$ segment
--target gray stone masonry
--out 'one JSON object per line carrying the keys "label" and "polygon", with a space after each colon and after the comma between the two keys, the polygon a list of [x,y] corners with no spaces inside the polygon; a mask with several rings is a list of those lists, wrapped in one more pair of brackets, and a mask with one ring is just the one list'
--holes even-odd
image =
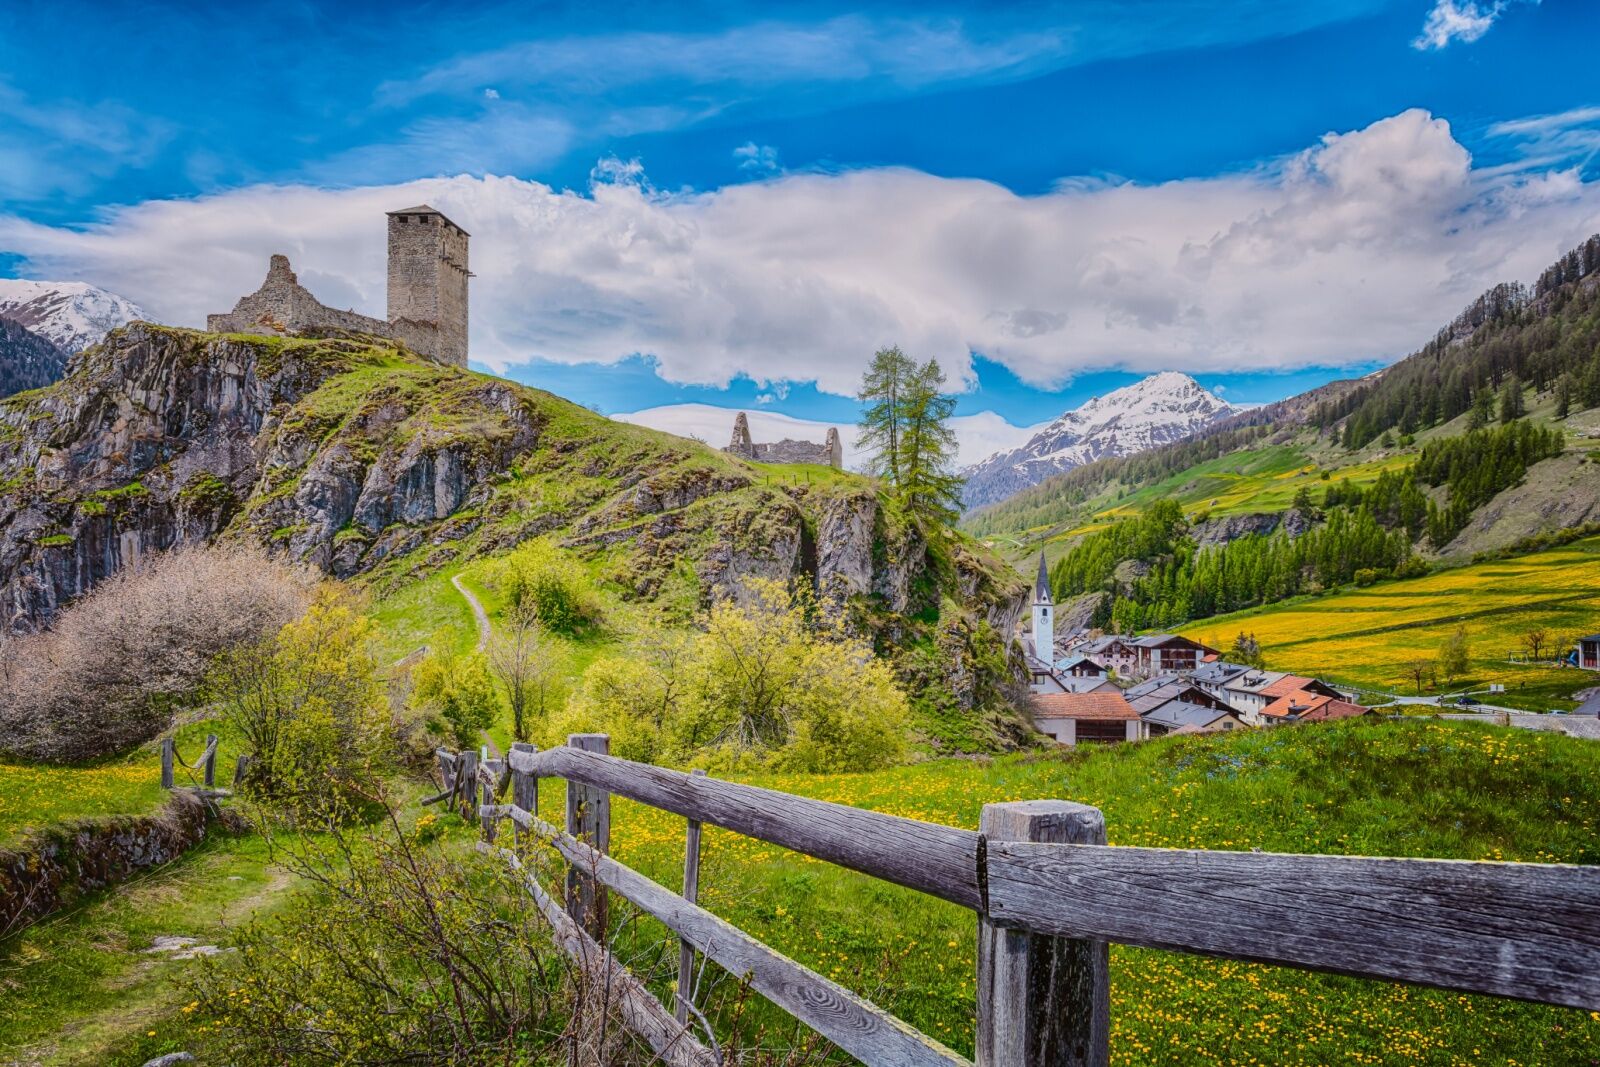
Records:
{"label": "gray stone masonry", "polygon": [[327,307],[299,283],[286,255],[272,255],[266,279],[257,291],[240,299],[230,313],[207,316],[208,332],[283,335],[338,328],[397,340],[419,354],[454,366],[467,366],[468,281],[467,234],[435,209],[425,205],[388,214],[388,321]]}
{"label": "gray stone masonry", "polygon": [[836,427],[828,430],[824,443],[787,439],[774,443],[753,443],[746,414],[741,411],[736,418],[730,443],[723,451],[749,460],[773,463],[806,463],[842,468],[842,444]]}

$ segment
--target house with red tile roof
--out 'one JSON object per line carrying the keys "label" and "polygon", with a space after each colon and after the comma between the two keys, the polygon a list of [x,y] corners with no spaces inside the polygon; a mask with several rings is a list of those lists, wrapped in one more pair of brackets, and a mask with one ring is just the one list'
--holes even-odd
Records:
{"label": "house with red tile roof", "polygon": [[1049,693],[1032,695],[1030,702],[1035,728],[1055,739],[1058,743],[1074,746],[1081,743],[1111,743],[1140,740],[1148,735],[1138,713],[1120,691],[1113,689],[1086,693]]}
{"label": "house with red tile roof", "polygon": [[1271,724],[1329,721],[1369,714],[1371,709],[1325,693],[1299,689],[1284,694],[1262,709],[1261,714],[1264,722]]}

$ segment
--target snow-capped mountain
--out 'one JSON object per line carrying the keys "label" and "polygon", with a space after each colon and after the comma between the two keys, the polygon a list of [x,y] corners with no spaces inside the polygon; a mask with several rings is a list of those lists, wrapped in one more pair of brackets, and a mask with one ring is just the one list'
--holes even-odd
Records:
{"label": "snow-capped mountain", "polygon": [[129,322],[148,318],[145,312],[131,301],[86,283],[0,279],[0,315],[19,323],[34,333],[51,341],[69,354],[75,354],[103,339],[108,332]]}
{"label": "snow-capped mountain", "polygon": [[1195,380],[1182,373],[1164,371],[1090,401],[1052,421],[1020,447],[996,453],[966,469],[963,501],[969,510],[992,503],[1039,483],[1051,475],[1109,456],[1125,456],[1179,440],[1241,410],[1202,388]]}

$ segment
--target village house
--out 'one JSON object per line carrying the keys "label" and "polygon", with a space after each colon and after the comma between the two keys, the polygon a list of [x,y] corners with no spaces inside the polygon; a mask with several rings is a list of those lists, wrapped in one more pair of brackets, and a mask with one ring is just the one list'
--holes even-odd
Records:
{"label": "village house", "polygon": [[1582,668],[1592,670],[1600,670],[1600,633],[1578,639],[1577,665]]}
{"label": "village house", "polygon": [[1142,740],[1147,734],[1144,724],[1122,693],[1113,690],[1088,693],[1058,693],[1035,695],[1030,699],[1035,729],[1070,747],[1085,743],[1113,743]]}
{"label": "village house", "polygon": [[1371,709],[1323,692],[1312,692],[1301,688],[1278,698],[1261,710],[1262,722],[1271,725],[1325,721],[1362,716],[1370,713]]}
{"label": "village house", "polygon": [[1190,639],[1178,635],[1160,634],[1135,639],[1132,643],[1135,653],[1133,672],[1142,677],[1152,677],[1163,674],[1192,674],[1208,656],[1217,656],[1217,651]]}
{"label": "village house", "polygon": [[1082,647],[1081,654],[1119,677],[1131,677],[1138,660],[1138,654],[1133,637],[1113,634],[1096,638]]}
{"label": "village house", "polygon": [[1140,716],[1150,737],[1163,736],[1170,733],[1206,733],[1248,728],[1238,713],[1229,709],[1191,703],[1183,700],[1171,700]]}

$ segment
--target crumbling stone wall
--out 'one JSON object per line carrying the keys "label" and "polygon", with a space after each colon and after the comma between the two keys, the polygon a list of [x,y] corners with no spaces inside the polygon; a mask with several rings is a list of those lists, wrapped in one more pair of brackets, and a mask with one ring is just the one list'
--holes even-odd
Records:
{"label": "crumbling stone wall", "polygon": [[736,418],[730,443],[723,451],[754,461],[774,463],[803,463],[842,467],[842,445],[837,429],[829,428],[824,443],[787,439],[772,443],[756,443],[752,440],[746,415],[741,411]]}
{"label": "crumbling stone wall", "polygon": [[[424,322],[387,322],[353,312],[326,307],[308,290],[300,285],[287,257],[280,254],[271,257],[267,276],[259,290],[240,299],[230,313],[208,315],[206,328],[210,332],[239,333],[261,335],[285,335],[325,329],[345,330],[394,339],[422,355],[440,360],[438,331],[432,324]],[[463,342],[460,359],[451,361],[464,366],[466,361]]]}

